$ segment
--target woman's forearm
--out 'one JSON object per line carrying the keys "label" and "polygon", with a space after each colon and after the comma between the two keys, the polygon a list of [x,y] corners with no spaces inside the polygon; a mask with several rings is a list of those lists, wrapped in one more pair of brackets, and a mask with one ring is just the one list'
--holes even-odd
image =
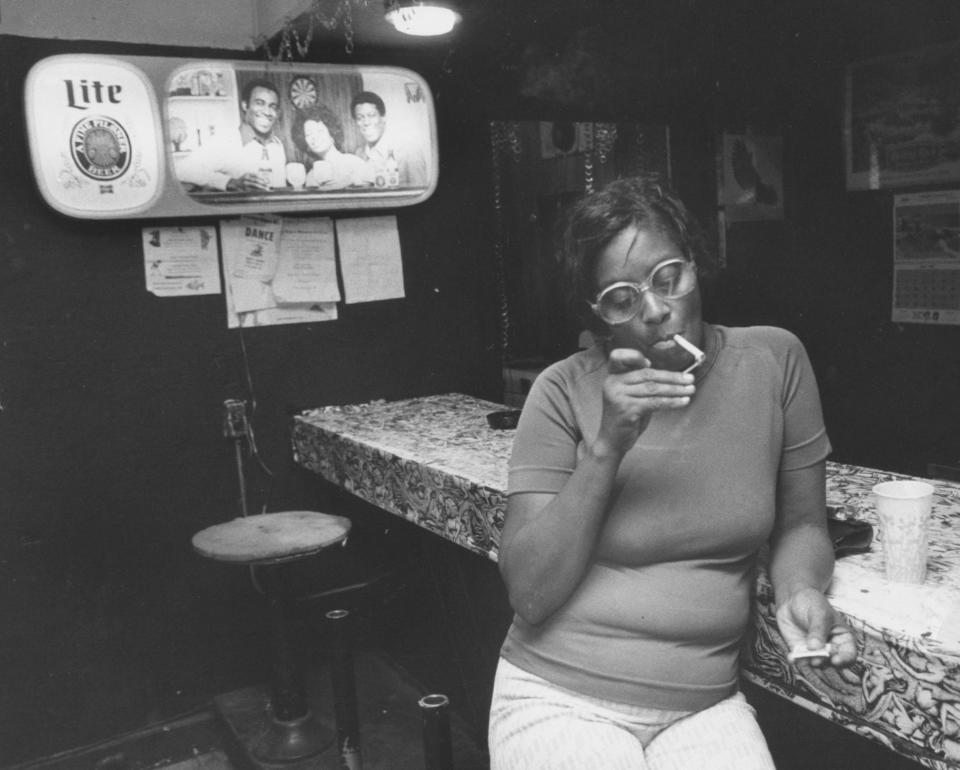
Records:
{"label": "woman's forearm", "polygon": [[529,623],[540,623],[565,603],[580,583],[590,562],[598,535],[604,521],[612,487],[622,455],[598,442],[589,449],[562,489],[544,505],[537,495],[518,495],[510,499],[499,555],[499,566],[514,610]]}
{"label": "woman's forearm", "polygon": [[833,573],[834,560],[832,548],[824,527],[813,524],[804,524],[792,528],[779,534],[771,544],[770,575],[778,605],[782,604],[792,595],[805,588],[813,588],[822,592],[828,587]]}
{"label": "woman's forearm", "polygon": [[804,587],[822,591],[826,590],[832,576],[834,560],[832,548],[826,528],[825,493],[825,463],[821,462],[806,468],[781,472],[778,478],[776,523],[771,541],[770,576],[779,606]]}

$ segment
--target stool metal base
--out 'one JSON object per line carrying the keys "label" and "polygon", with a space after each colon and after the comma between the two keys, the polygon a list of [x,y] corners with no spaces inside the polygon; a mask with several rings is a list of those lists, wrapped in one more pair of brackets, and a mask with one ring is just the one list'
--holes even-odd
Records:
{"label": "stool metal base", "polygon": [[333,730],[324,726],[309,709],[307,714],[297,719],[289,721],[270,719],[267,729],[260,737],[252,749],[253,756],[258,760],[269,763],[285,763],[317,755],[333,744],[335,734]]}
{"label": "stool metal base", "polygon": [[285,723],[271,717],[269,706],[269,688],[254,686],[215,696],[214,701],[216,712],[229,731],[236,751],[245,758],[244,765],[259,770],[299,770],[303,768],[316,768],[315,757],[329,749],[334,756],[335,731],[332,716],[329,720],[312,710],[308,718]]}

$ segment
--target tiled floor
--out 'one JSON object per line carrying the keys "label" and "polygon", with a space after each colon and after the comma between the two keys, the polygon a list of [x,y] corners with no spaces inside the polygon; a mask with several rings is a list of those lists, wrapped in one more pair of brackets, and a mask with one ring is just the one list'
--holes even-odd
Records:
{"label": "tiled floor", "polygon": [[[482,743],[497,650],[510,618],[503,612],[506,602],[495,566],[480,559],[458,560],[459,551],[442,540],[414,539],[410,548],[423,570],[403,572],[407,585],[391,581],[390,597],[355,612],[353,633],[364,770],[419,770],[423,768],[422,735],[416,700],[427,692],[440,691],[450,695],[456,770],[486,770],[486,761],[478,746]],[[18,766],[16,770],[257,770],[234,744],[212,705],[150,729]],[[869,740],[855,735],[767,692],[754,688],[746,693],[758,710],[760,722],[780,770],[807,770],[810,766],[842,770],[916,770],[919,766]],[[330,723],[328,651],[322,606],[309,605],[299,637],[303,645],[301,658],[316,667],[307,669],[307,690],[318,699],[314,710]],[[246,683],[263,678],[263,662],[255,653],[260,648],[240,632],[226,635],[216,653],[222,660],[251,660],[249,677],[231,679]],[[202,694],[225,690],[211,677],[208,665],[170,669],[179,681],[196,679],[195,689]],[[326,752],[312,764],[313,768],[340,768],[334,752]],[[44,747],[43,723],[31,719],[28,728],[37,732],[29,744]],[[119,683],[107,693],[119,700],[125,695]],[[205,618],[203,623],[218,628],[224,617]],[[301,770],[287,763],[276,770]],[[97,671],[111,683],[110,671]],[[223,695],[244,694],[244,690],[231,690]],[[0,712],[4,711],[3,695],[0,691]],[[255,606],[249,616],[259,617]]]}
{"label": "tiled floor", "polygon": [[213,711],[204,709],[188,716],[126,735],[120,736],[91,745],[72,749],[16,766],[15,770],[144,770],[148,768],[176,768],[180,770],[235,770],[229,758],[224,739],[224,734]]}
{"label": "tiled floor", "polygon": [[234,770],[234,766],[224,752],[218,750],[168,765],[163,766],[163,770]]}
{"label": "tiled floor", "polygon": [[[269,666],[260,597],[241,579],[223,589],[229,601],[206,602],[183,589],[184,604],[201,608],[186,617],[195,635],[156,635],[155,629],[171,622],[170,617],[121,613],[126,605],[108,593],[104,602],[123,633],[116,635],[91,621],[81,650],[77,639],[65,633],[63,656],[35,661],[10,628],[0,630],[0,648],[18,650],[17,664],[4,667],[4,687],[0,689],[0,713],[18,717],[0,721],[0,766],[8,770],[146,770],[192,761],[209,768],[237,761],[224,746],[223,731],[211,711],[214,698],[267,680]],[[488,693],[498,640],[505,631],[505,620],[497,624],[460,618],[465,608],[486,604],[493,592],[483,587],[479,597],[466,596],[460,577],[410,569],[390,578],[382,591],[349,606],[359,688],[364,679],[362,660],[376,656],[409,675],[409,682],[391,681],[396,693],[402,688],[404,709],[392,707],[367,717],[367,725],[395,726],[399,733],[388,749],[396,760],[399,745],[406,746],[404,764],[380,765],[402,770],[418,770],[423,764],[417,699],[428,692],[443,692],[451,698],[451,721],[469,746],[469,757],[484,740]],[[301,665],[318,667],[315,691],[328,690],[326,668],[330,631],[323,616],[334,600],[307,601],[295,633]],[[353,571],[339,562],[317,576],[307,573],[305,585],[352,583]],[[131,658],[126,648],[157,653],[139,660],[136,676],[124,676]],[[367,744],[365,770],[376,767],[377,737],[363,736]],[[415,564],[432,563],[432,555],[412,552]],[[467,653],[457,652],[461,635],[470,641]],[[97,645],[116,646],[116,654],[104,654]],[[481,566],[493,570],[490,582],[496,578],[496,567],[478,559]],[[36,678],[41,664],[49,675]],[[497,640],[486,640],[486,628]],[[483,767],[482,759],[469,767]],[[384,694],[369,696],[370,703]]]}
{"label": "tiled floor", "polygon": [[[406,672],[380,655],[360,653],[354,659],[358,719],[363,770],[418,770],[425,767],[423,735],[423,718],[417,701],[426,693]],[[262,734],[266,721],[264,714],[265,697],[258,687],[216,698],[217,708],[229,723],[231,732],[247,749],[243,756],[253,755],[253,745]],[[326,729],[333,735],[335,728],[332,689],[328,670],[324,668],[308,673],[306,684],[312,709],[321,730]],[[457,770],[487,770],[487,759],[469,736],[465,725],[449,710],[452,752]],[[282,763],[283,770],[339,770],[341,763],[335,741],[318,756],[305,761]],[[250,765],[257,770],[274,770],[280,763],[250,761]]]}
{"label": "tiled floor", "polygon": [[[144,732],[19,766],[15,770],[246,770],[337,770],[341,767],[335,745],[308,761],[278,765],[253,762],[234,740],[213,707]],[[364,770],[418,770],[424,767],[421,720],[416,701],[424,692],[405,671],[376,654],[362,652],[354,656]],[[779,770],[805,770],[812,766],[843,770],[917,770],[919,765],[760,690],[753,688],[746,693],[757,710]],[[457,770],[487,770],[487,760],[462,722],[453,715],[451,719],[454,760]],[[307,673],[306,683],[313,707],[324,726],[333,727],[328,670],[323,668]],[[263,720],[263,694],[259,687],[226,694],[235,701],[253,703],[252,718]]]}
{"label": "tiled floor", "polygon": [[[253,687],[219,696],[211,710],[199,712],[184,719],[129,736],[18,766],[16,770],[219,770],[338,770],[342,766],[335,741],[319,754],[300,761],[280,763],[256,761],[249,750],[267,726],[266,699],[263,688]],[[425,693],[409,675],[377,654],[359,653],[354,659],[363,770],[417,770],[424,767],[422,719],[417,701]],[[305,682],[311,706],[321,727],[333,734],[335,726],[328,670],[324,667],[307,672]],[[487,760],[456,716],[451,714],[451,742],[456,770],[487,770]]]}

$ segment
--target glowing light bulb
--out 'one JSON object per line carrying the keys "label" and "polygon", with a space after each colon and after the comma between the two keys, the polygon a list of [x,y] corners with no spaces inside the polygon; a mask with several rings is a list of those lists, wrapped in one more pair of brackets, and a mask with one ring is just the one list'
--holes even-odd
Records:
{"label": "glowing light bulb", "polygon": [[385,17],[397,30],[405,34],[423,36],[435,36],[449,33],[460,20],[460,15],[451,9],[443,6],[423,4],[418,4],[401,7],[396,5],[386,12]]}

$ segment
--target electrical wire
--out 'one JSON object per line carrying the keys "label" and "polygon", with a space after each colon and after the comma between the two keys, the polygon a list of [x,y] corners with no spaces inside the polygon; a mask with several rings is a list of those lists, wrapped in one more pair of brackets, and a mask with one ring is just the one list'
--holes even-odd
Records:
{"label": "electrical wire", "polygon": [[[245,416],[248,455],[254,459],[261,470],[267,477],[267,485],[263,495],[261,514],[265,514],[273,491],[274,473],[263,460],[257,448],[253,420],[256,414],[258,405],[243,328],[239,327],[240,346],[244,373],[250,405],[249,414]],[[257,574],[256,565],[249,565],[248,570],[249,577],[255,591],[261,595],[265,595],[265,590]],[[241,484],[245,484],[243,466],[237,468],[241,476]]]}
{"label": "electrical wire", "polygon": [[275,475],[263,459],[257,447],[253,421],[257,411],[258,405],[243,328],[239,327],[239,335],[244,374],[250,404],[250,408],[247,422],[248,456],[252,458],[267,479],[266,489],[262,493],[263,499],[260,513],[266,513],[273,490]]}

